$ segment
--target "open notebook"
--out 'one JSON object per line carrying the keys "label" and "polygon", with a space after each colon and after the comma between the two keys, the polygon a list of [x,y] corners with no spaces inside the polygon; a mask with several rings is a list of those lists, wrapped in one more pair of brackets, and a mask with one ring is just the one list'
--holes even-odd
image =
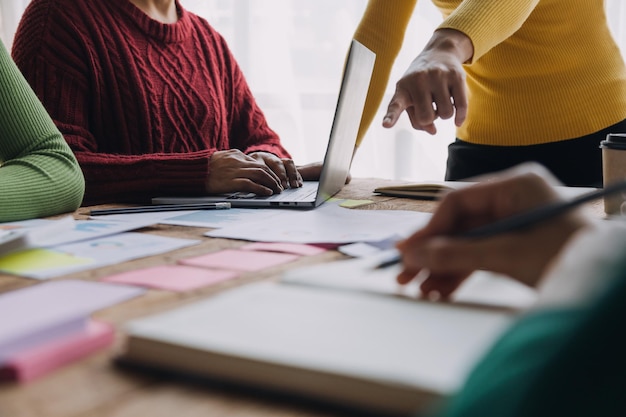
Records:
{"label": "open notebook", "polygon": [[500,282],[491,293],[491,302],[480,303],[491,286],[484,278],[475,287],[481,294],[477,299],[467,292],[460,303],[436,303],[396,294],[390,285],[396,270],[377,271],[377,278],[390,281],[381,286],[368,279],[359,284],[358,277],[367,275],[367,262],[339,263],[289,272],[281,282],[253,284],[233,289],[203,301],[155,316],[131,322],[125,330],[128,337],[125,351],[118,363],[237,384],[334,403],[361,410],[389,415],[403,415],[432,406],[434,402],[458,389],[477,360],[506,328],[515,315],[512,308],[494,308],[503,289],[515,308],[533,298],[523,291],[519,293]]}
{"label": "open notebook", "polygon": [[282,193],[269,196],[258,196],[252,193],[234,193],[229,195],[192,197],[157,197],[152,199],[152,204],[180,204],[214,202],[229,202],[232,207],[268,207],[313,208],[318,206],[338,192],[344,185],[349,172],[351,161],[366,98],[374,66],[375,54],[357,41],[353,40],[350,47],[344,70],[328,144],[319,181],[306,181],[302,188],[286,189]]}

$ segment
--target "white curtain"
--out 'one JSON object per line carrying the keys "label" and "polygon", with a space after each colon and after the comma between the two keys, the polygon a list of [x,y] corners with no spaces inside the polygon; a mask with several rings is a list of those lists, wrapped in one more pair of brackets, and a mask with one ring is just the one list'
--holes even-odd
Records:
{"label": "white curtain", "polygon": [[0,0],[0,38],[8,49],[12,43],[13,37],[20,18],[29,1],[30,0]]}
{"label": "white curtain", "polygon": [[[251,86],[272,127],[278,132],[297,163],[311,162],[323,158],[333,117],[342,68],[348,45],[367,3],[365,0],[284,0],[224,1],[184,0],[184,6],[207,18],[226,38],[243,68]],[[381,124],[386,100],[374,121],[352,167],[352,174],[359,177],[412,178],[436,179],[444,177],[446,146],[454,136],[454,128],[451,122],[440,123],[437,137],[414,131],[405,118],[392,130],[382,129]],[[431,32],[442,19],[430,2],[421,1],[406,35],[403,51],[395,64],[392,80],[399,78],[414,55],[426,42]]]}
{"label": "white curtain", "polygon": [[[332,120],[343,62],[350,39],[366,5],[367,0],[180,0],[186,8],[206,18],[227,39],[272,127],[278,132],[297,163],[316,161],[323,157]],[[407,32],[403,49],[396,62],[388,88],[388,96],[384,101],[353,164],[352,173],[358,177],[374,177],[417,180],[442,179],[445,169],[446,147],[454,138],[454,127],[451,121],[437,122],[438,134],[434,136],[412,130],[405,116],[394,129],[387,130],[381,127],[382,116],[395,82],[402,74],[416,53],[422,48],[441,17],[430,1],[421,0]],[[20,16],[29,0],[0,0],[0,37],[9,48]],[[615,37],[622,48],[626,52],[626,2],[622,0],[606,0],[607,15]]]}

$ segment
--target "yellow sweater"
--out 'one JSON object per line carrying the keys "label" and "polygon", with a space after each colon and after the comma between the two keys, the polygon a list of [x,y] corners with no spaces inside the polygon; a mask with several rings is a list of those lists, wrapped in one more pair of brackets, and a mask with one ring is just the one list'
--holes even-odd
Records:
{"label": "yellow sweater", "polygon": [[[445,18],[440,27],[459,30],[470,38],[474,47],[474,58],[466,65],[469,105],[467,119],[457,131],[457,138],[479,144],[511,146],[547,143],[579,137],[601,130],[626,118],[626,67],[607,25],[603,0],[433,0]],[[370,0],[363,18],[354,36],[377,54],[375,77],[370,89],[359,136],[360,141],[380,105],[393,62],[401,46],[405,30],[417,0]]]}

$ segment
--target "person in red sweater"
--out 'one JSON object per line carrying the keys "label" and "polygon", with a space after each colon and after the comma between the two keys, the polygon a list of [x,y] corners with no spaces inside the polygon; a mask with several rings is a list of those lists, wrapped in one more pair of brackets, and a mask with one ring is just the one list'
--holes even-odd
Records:
{"label": "person in red sweater", "polygon": [[[176,0],[33,0],[25,11],[17,31],[12,52],[15,61],[45,106],[77,157],[86,179],[86,193],[83,205],[110,202],[141,202],[160,194],[208,194],[242,191],[265,195],[281,192],[284,188],[301,186],[302,178],[290,156],[260,110],[238,65],[222,36],[203,19],[186,10]],[[314,179],[319,172],[309,166],[302,171],[306,179]]]}

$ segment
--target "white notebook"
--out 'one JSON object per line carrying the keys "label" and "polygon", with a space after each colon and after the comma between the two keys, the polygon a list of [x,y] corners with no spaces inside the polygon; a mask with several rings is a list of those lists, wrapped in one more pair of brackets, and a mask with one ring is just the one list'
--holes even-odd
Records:
{"label": "white notebook", "polygon": [[406,414],[432,405],[434,401],[457,390],[477,360],[510,323],[514,315],[503,310],[422,301],[385,294],[281,283],[261,283],[236,288],[201,302],[155,316],[131,322],[126,329],[128,339],[121,363],[151,367],[311,398],[367,411],[396,414]]}

